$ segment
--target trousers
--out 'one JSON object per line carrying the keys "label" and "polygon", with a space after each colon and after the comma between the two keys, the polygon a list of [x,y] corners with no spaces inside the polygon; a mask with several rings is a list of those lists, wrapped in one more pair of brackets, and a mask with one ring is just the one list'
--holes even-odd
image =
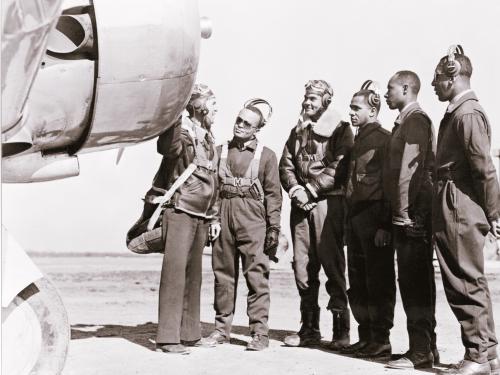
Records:
{"label": "trousers", "polygon": [[163,213],[163,224],[167,229],[159,292],[159,310],[158,327],[156,343],[177,343],[181,341],[193,341],[201,338],[200,315],[200,293],[202,277],[202,253],[207,239],[209,223],[207,219],[193,216],[168,207]]}
{"label": "trousers", "polygon": [[235,310],[239,272],[239,262],[241,258],[242,271],[248,289],[247,304],[247,313],[249,320],[250,334],[268,335],[268,320],[270,304],[269,273],[269,257],[263,253],[266,234],[266,222],[264,205],[259,201],[252,198],[242,197],[235,197],[230,199],[222,199],[220,208],[221,224],[221,232],[213,247],[212,258],[212,265],[215,278],[214,290],[215,326],[216,330],[229,337]]}
{"label": "trousers", "polygon": [[379,228],[379,213],[382,207],[382,203],[376,202],[352,217],[348,216],[348,265],[349,287],[348,294],[350,307],[354,317],[358,323],[359,340],[384,344],[389,343],[390,330],[393,326],[396,290],[395,278],[394,251],[390,243],[383,247],[376,247],[374,241],[376,232]]}
{"label": "trousers", "polygon": [[437,195],[434,200],[434,216],[433,225],[438,259],[440,265],[445,293],[451,308],[460,324],[462,341],[465,348],[465,359],[482,363],[497,357],[497,341],[490,294],[487,281],[484,272],[484,262],[483,249],[485,242],[485,238],[489,230],[489,223],[481,206],[471,198],[474,194],[472,188],[463,183],[459,187],[451,180],[439,181]]}
{"label": "trousers", "polygon": [[293,260],[293,267],[296,284],[300,297],[300,305],[301,311],[318,310],[319,278],[319,272],[322,266],[327,277],[326,289],[330,297],[327,309],[334,311],[343,311],[347,309],[348,300],[347,299],[345,270],[346,264],[343,246],[344,220],[344,196],[331,196],[317,202],[316,206],[308,213],[292,204],[290,221],[294,255]]}
{"label": "trousers", "polygon": [[416,352],[428,352],[436,345],[435,328],[436,324],[435,315],[435,304],[436,294],[433,263],[433,249],[430,232],[424,237],[414,237],[407,234],[404,227],[393,224],[393,241],[397,257],[399,287],[404,310],[407,318],[407,329],[409,337],[409,350]]}

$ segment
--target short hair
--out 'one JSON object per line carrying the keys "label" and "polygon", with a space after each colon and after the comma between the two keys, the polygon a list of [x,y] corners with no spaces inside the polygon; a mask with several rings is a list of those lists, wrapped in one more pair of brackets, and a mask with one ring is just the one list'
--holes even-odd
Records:
{"label": "short hair", "polygon": [[[472,76],[473,68],[470,59],[466,55],[462,54],[457,54],[455,55],[455,59],[460,65],[460,70],[458,73],[459,75],[464,76],[469,78]],[[445,56],[440,59],[438,66],[444,68],[443,71],[446,75],[447,71],[446,66],[448,62],[448,56]]]}
{"label": "short hair", "polygon": [[380,94],[379,94],[372,90],[360,90],[353,95],[353,97],[360,96],[358,97],[363,97],[366,103],[371,107],[376,109],[377,113],[381,112],[380,111],[381,106],[380,99]]}
{"label": "short hair", "polygon": [[243,109],[247,109],[256,114],[259,116],[259,121],[258,128],[260,128],[264,126],[265,122],[264,116],[261,110],[255,106],[248,106],[243,108]]}
{"label": "short hair", "polygon": [[404,71],[398,71],[394,76],[397,81],[402,84],[407,84],[415,95],[419,93],[421,85],[420,79],[419,78],[417,74],[411,71],[407,70],[402,70]]}

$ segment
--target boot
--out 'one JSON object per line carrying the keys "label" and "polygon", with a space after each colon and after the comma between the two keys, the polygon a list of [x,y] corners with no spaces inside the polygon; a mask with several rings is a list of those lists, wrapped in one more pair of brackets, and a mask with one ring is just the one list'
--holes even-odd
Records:
{"label": "boot", "polygon": [[285,345],[294,347],[301,346],[312,346],[320,344],[321,336],[319,326],[320,308],[312,310],[305,310],[301,311],[302,319],[302,324],[301,328],[298,333],[286,336],[284,340]]}
{"label": "boot", "polygon": [[333,351],[339,351],[344,348],[348,346],[350,342],[350,313],[349,309],[341,311],[332,311],[333,315],[333,335],[332,340],[328,348]]}

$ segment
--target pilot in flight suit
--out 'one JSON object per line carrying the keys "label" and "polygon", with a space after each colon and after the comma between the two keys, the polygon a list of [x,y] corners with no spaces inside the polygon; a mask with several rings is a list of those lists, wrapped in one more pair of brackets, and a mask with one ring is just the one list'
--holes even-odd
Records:
{"label": "pilot in flight suit", "polygon": [[399,71],[390,78],[385,96],[389,108],[400,111],[392,130],[387,159],[388,194],[391,204],[393,231],[393,245],[396,251],[400,292],[407,321],[407,328],[409,339],[409,350],[398,359],[388,363],[387,367],[401,369],[430,368],[440,359],[436,348],[435,321],[435,286],[431,232],[432,173],[434,165],[435,153],[434,130],[430,119],[417,103],[417,99],[420,88],[420,78],[412,71]]}
{"label": "pilot in flight suit", "polygon": [[284,148],[279,167],[281,184],[292,200],[290,222],[294,254],[293,265],[296,284],[300,297],[300,306],[302,326],[297,334],[287,336],[284,341],[288,346],[306,346],[319,344],[321,337],[319,326],[320,308],[318,304],[319,282],[319,271],[322,266],[327,277],[326,288],[330,298],[327,308],[333,315],[333,335],[331,349],[339,349],[349,343],[350,316],[346,291],[345,266],[345,256],[343,248],[344,222],[344,200],[349,154],[354,138],[348,122],[341,121],[340,117],[330,105],[333,91],[328,83],[322,80],[314,80],[307,83],[299,122],[292,130]]}
{"label": "pilot in flight suit", "polygon": [[341,350],[345,354],[355,354],[361,357],[366,353],[362,351],[372,352],[370,347],[389,344],[390,330],[393,326],[396,287],[395,283],[394,252],[391,242],[391,217],[390,204],[384,190],[384,166],[387,148],[391,133],[381,127],[377,119],[380,108],[380,96],[378,89],[372,81],[366,81],[361,88],[352,98],[350,115],[352,125],[358,129],[351,152],[346,195],[347,207],[347,232],[349,288],[348,292],[349,302],[354,317],[358,323],[359,341]]}
{"label": "pilot in flight suit", "polygon": [[158,150],[164,157],[153,182],[153,186],[147,195],[157,195],[159,191],[166,191],[191,163],[195,164],[196,168],[189,178],[183,183],[166,206],[162,219],[162,224],[165,240],[165,249],[159,289],[159,316],[156,343],[158,351],[181,354],[189,354],[189,349],[185,346],[215,346],[216,343],[201,339],[200,316],[200,294],[202,275],[202,253],[207,240],[210,223],[218,220],[216,200],[217,192],[217,170],[218,156],[210,129],[216,112],[213,92],[204,85],[196,85],[187,107],[190,116],[162,135],[158,141]]}
{"label": "pilot in flight suit", "polygon": [[[212,263],[215,279],[214,289],[215,329],[208,338],[219,343],[229,342],[236,301],[240,257],[244,276],[248,287],[247,310],[252,340],[247,345],[247,350],[263,350],[269,346],[268,321],[270,302],[269,277],[269,258],[277,262],[276,253],[280,228],[280,217],[282,200],[277,161],[274,152],[262,144],[254,135],[266,124],[272,110],[268,103],[261,99],[254,99],[247,102],[239,113],[234,126],[234,138],[229,142],[217,148],[220,156],[219,166],[220,218],[221,232],[214,244],[212,255]],[[269,112],[265,118],[258,104],[267,104]]]}
{"label": "pilot in flight suit", "polygon": [[435,74],[432,84],[440,101],[449,101],[449,105],[440,124],[436,157],[437,183],[433,204],[433,228],[445,292],[451,308],[460,324],[462,341],[465,348],[464,360],[458,366],[447,373],[463,374],[500,374],[500,362],[497,355],[497,342],[490,294],[484,272],[483,248],[485,244],[485,237],[490,230],[498,238],[500,234],[500,190],[494,165],[490,154],[491,140],[491,128],[488,119],[475,94],[470,88],[470,79],[472,72],[471,61],[464,54],[461,46],[452,46],[447,56],[442,58],[435,69]]}

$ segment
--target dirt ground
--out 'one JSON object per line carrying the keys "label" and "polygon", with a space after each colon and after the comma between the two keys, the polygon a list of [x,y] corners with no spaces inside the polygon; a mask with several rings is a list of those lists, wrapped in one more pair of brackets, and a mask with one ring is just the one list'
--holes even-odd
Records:
{"label": "dirt ground", "polygon": [[[244,347],[249,339],[246,312],[246,289],[244,279],[240,277],[237,306],[231,343],[212,348],[194,348],[189,356],[178,356],[155,352],[152,340],[156,333],[158,286],[162,259],[160,255],[134,256],[93,256],[40,255],[32,257],[35,262],[58,287],[68,310],[72,337],[64,375],[79,375],[184,374],[188,375],[209,374],[309,375],[316,374],[408,374],[412,372],[386,369],[383,362],[363,360],[335,354],[323,348],[289,348],[282,345],[281,341],[286,334],[299,328],[298,297],[290,265],[286,261],[271,273],[270,349],[260,352],[247,352]],[[463,355],[458,325],[449,308],[444,295],[439,272],[436,276],[437,292],[437,323],[438,347],[441,354],[442,368],[447,364],[458,361]],[[210,255],[204,255],[201,315],[203,334],[209,334],[213,327],[213,278],[210,267]],[[406,352],[408,340],[405,327],[405,315],[398,295],[394,329],[390,332],[394,353]],[[487,262],[487,273],[494,305],[496,322],[500,322],[500,262]],[[321,329],[325,343],[331,339],[331,317],[326,309],[327,295],[322,285],[320,300],[322,310]],[[352,343],[357,339],[356,323],[352,321]]]}

